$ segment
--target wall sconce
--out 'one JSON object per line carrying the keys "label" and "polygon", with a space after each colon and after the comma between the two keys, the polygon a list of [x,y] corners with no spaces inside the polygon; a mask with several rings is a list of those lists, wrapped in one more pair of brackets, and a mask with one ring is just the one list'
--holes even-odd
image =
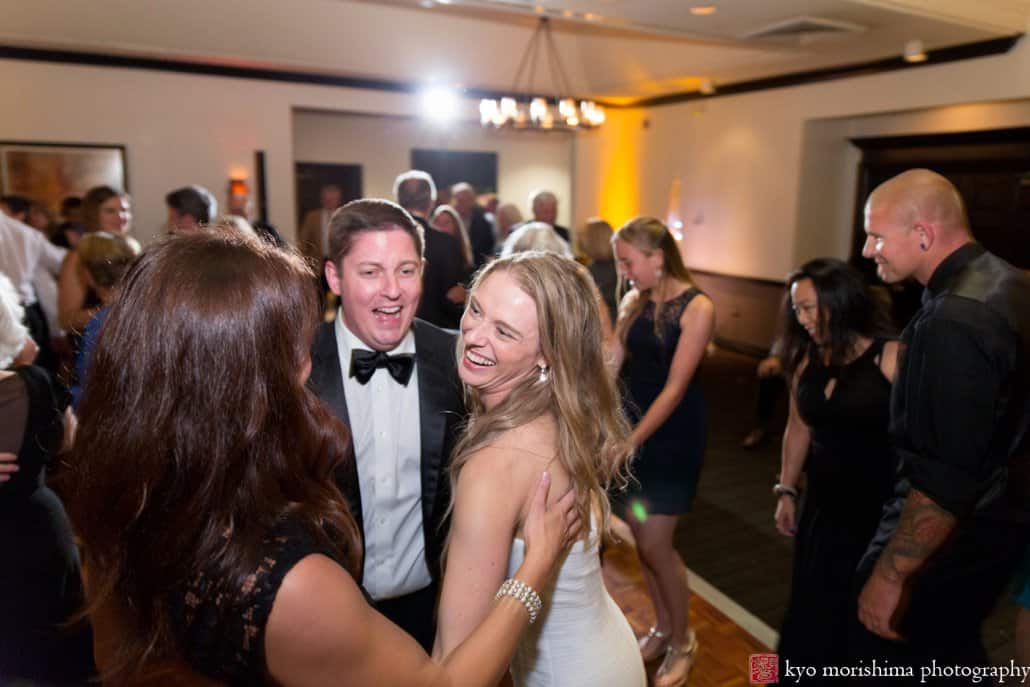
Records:
{"label": "wall sconce", "polygon": [[911,63],[925,62],[928,58],[922,41],[917,39],[907,41],[904,47],[904,58],[906,62]]}
{"label": "wall sconce", "polygon": [[229,183],[229,196],[239,195],[244,196],[249,194],[249,189],[245,178],[230,178]]}

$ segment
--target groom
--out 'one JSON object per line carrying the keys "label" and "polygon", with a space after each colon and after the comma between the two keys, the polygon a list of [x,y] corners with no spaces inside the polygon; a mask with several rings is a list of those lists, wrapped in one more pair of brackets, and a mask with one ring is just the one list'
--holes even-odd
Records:
{"label": "groom", "polygon": [[342,303],[335,322],[322,324],[317,331],[311,355],[312,369],[308,385],[350,429],[353,460],[341,467],[337,481],[363,534],[364,558],[361,583],[378,610],[418,640],[430,652],[435,628],[434,611],[440,573],[440,555],[446,530],[442,525],[450,494],[446,469],[464,410],[456,368],[454,335],[413,317],[422,291],[424,240],[422,229],[404,209],[386,200],[362,199],[346,204],[333,215],[329,227],[329,259],[325,265],[325,278]]}

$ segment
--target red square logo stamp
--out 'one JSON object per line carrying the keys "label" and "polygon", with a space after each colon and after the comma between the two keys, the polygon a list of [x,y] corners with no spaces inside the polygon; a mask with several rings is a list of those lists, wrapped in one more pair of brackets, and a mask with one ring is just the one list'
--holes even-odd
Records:
{"label": "red square logo stamp", "polygon": [[749,656],[749,675],[751,684],[761,684],[778,683],[778,654],[754,654]]}

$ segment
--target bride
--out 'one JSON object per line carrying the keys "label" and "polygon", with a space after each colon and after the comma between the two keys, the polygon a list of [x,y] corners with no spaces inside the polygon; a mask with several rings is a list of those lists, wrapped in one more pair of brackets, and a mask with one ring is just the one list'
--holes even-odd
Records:
{"label": "bride", "polygon": [[516,686],[645,687],[645,675],[637,643],[628,623],[604,587],[598,552],[599,539],[607,529],[610,510],[605,490],[612,481],[624,481],[630,449],[626,441],[630,429],[621,412],[615,386],[605,371],[601,327],[593,285],[573,261],[550,254],[529,252],[494,261],[477,276],[461,326],[459,374],[467,390],[471,415],[467,432],[456,448],[452,472],[453,516],[440,604],[435,654],[441,658],[456,648],[490,611],[497,587],[521,561],[524,554],[522,535],[526,498],[542,468],[551,471],[554,498],[574,488],[582,521],[591,523],[588,534],[574,545],[559,569],[553,593],[520,643],[510,669]]}

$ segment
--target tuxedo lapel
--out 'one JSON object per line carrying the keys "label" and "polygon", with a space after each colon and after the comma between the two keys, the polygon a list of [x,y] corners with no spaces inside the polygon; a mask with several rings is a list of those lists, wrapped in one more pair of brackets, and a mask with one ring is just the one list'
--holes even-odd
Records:
{"label": "tuxedo lapel", "polygon": [[[309,389],[327,405],[333,414],[343,422],[350,432],[350,424],[343,383],[334,323],[321,323],[318,328],[311,353],[312,369],[308,382]],[[352,515],[357,523],[359,530],[363,532],[363,522],[362,507],[353,439],[350,440],[348,448],[348,460],[338,468],[337,482],[350,507]]]}
{"label": "tuxedo lapel", "polygon": [[[422,500],[423,520],[427,528],[434,522],[434,507],[440,487],[440,480],[445,478],[441,469],[446,456],[443,456],[447,425],[447,411],[452,409],[448,400],[453,393],[449,388],[455,386],[456,380],[448,377],[448,372],[454,372],[454,363],[447,360],[447,356],[453,356],[453,351],[441,351],[424,333],[423,324],[416,320],[413,325],[415,337],[419,398]],[[435,533],[427,532],[427,540],[435,539]]]}

